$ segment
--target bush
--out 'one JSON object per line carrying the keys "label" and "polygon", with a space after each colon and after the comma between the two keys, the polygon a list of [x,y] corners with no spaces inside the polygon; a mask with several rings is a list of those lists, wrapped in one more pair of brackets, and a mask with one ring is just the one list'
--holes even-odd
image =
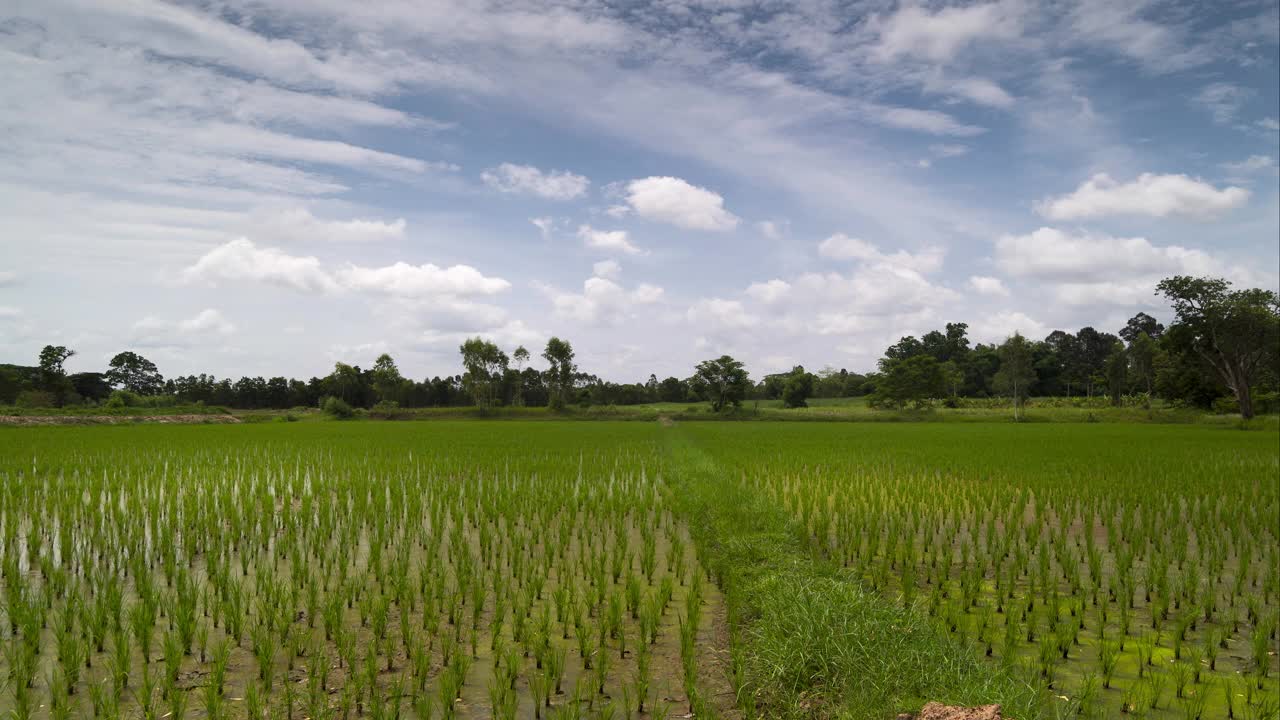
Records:
{"label": "bush", "polygon": [[50,392],[37,390],[26,390],[19,393],[16,398],[15,403],[16,407],[29,408],[47,408],[54,407],[56,403],[54,395]]}
{"label": "bush", "polygon": [[1212,411],[1216,414],[1237,414],[1240,412],[1239,405],[1235,398],[1223,396],[1214,400],[1211,407]]}
{"label": "bush", "polygon": [[349,419],[354,415],[354,411],[350,405],[340,398],[332,396],[328,396],[321,402],[321,408],[323,412],[337,419]]}
{"label": "bush", "polygon": [[134,407],[139,405],[141,399],[139,395],[133,392],[126,390],[114,390],[105,403],[103,407],[110,408]]}

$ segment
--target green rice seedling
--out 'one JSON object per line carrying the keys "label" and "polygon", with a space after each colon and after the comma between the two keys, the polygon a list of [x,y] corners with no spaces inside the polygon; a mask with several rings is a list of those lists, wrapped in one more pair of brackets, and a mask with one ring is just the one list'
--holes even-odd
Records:
{"label": "green rice seedling", "polygon": [[1158,703],[1164,694],[1164,689],[1167,685],[1169,676],[1165,671],[1154,670],[1149,673],[1149,688],[1150,692],[1149,696],[1150,708],[1155,709],[1158,707]]}
{"label": "green rice seedling", "polygon": [[1191,692],[1182,700],[1181,705],[1184,720],[1201,720],[1206,706],[1207,695],[1202,692]]}
{"label": "green rice seedling", "polygon": [[1114,641],[1103,641],[1100,645],[1099,649],[1100,659],[1100,666],[1102,675],[1103,687],[1109,689],[1112,685],[1112,680],[1119,662],[1120,652],[1118,642]]}

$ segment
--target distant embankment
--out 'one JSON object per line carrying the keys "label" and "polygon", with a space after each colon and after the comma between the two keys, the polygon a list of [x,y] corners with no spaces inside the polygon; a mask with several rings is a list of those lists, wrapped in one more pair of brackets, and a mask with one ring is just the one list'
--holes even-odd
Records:
{"label": "distant embankment", "polygon": [[129,415],[72,415],[0,415],[0,425],[32,426],[47,425],[156,424],[216,424],[239,423],[240,419],[232,415],[220,414]]}

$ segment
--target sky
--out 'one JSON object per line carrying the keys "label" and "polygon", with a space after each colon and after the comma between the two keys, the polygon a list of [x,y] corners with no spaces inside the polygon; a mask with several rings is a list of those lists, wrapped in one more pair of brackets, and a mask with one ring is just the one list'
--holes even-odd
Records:
{"label": "sky", "polygon": [[46,343],[74,348],[70,371],[101,370],[115,353],[132,349],[155,361],[163,374],[323,376],[338,360],[367,367],[387,351],[410,378],[459,373],[458,344],[471,335],[537,354],[552,334],[571,340],[583,370],[620,382],[689,375],[698,360],[732,353],[757,377],[798,365],[867,371],[897,338],[966,321],[973,341],[998,342],[1016,331],[1034,337],[1089,325],[1113,332],[1138,311],[1170,318],[1153,286],[1173,274],[1214,275],[1241,285],[1276,289],[1280,252],[1280,3],[1272,1],[1016,0],[969,3],[794,0],[514,1],[359,0],[7,0],[0,5],[0,362],[31,364]]}

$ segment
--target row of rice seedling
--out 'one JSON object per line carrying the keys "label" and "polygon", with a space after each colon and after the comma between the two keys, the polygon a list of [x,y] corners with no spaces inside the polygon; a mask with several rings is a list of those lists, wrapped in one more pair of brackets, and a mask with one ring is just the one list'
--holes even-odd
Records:
{"label": "row of rice seedling", "polygon": [[518,436],[464,424],[349,431],[235,428],[106,429],[9,433],[0,439],[0,577],[4,589],[0,615],[0,710],[6,717],[417,718],[632,717],[676,708],[707,713],[705,646],[718,594],[706,580],[687,530],[669,509],[652,432],[596,426],[565,430],[524,428]]}
{"label": "row of rice seedling", "polygon": [[1274,434],[1183,428],[962,427],[936,425],[892,428],[842,427],[744,429],[696,428],[701,441],[729,461],[749,491],[765,494],[794,517],[815,551],[881,594],[926,612],[953,634],[970,639],[978,651],[1041,682],[1064,710],[1092,716],[1274,718],[1278,710],[1276,647],[1280,634],[1280,459]]}

